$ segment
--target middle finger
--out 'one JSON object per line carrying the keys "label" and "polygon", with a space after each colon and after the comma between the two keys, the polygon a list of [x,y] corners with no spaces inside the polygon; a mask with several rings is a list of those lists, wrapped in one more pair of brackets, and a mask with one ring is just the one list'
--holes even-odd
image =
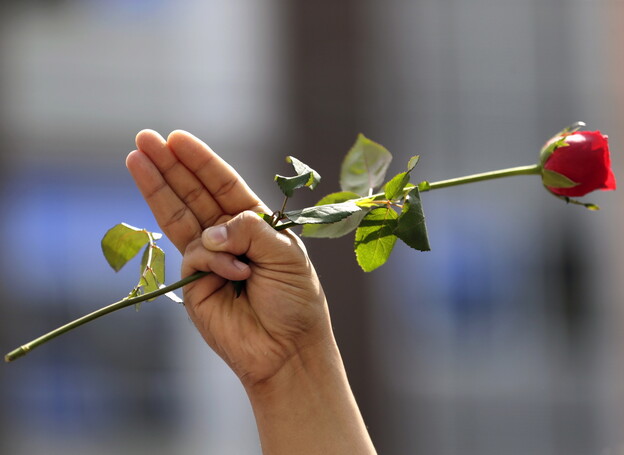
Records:
{"label": "middle finger", "polygon": [[158,133],[143,130],[136,137],[137,147],[145,153],[155,165],[178,198],[186,205],[197,219],[199,225],[203,228],[213,225],[223,212],[220,206],[197,177],[179,161],[169,148],[166,142]]}

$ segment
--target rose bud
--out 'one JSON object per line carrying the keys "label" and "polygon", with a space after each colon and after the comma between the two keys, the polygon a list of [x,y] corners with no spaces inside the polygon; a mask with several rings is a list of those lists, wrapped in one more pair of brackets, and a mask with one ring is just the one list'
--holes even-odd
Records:
{"label": "rose bud", "polygon": [[583,196],[595,190],[616,190],[616,180],[611,168],[611,162],[607,136],[602,134],[598,131],[587,131],[565,130],[547,142],[541,152],[542,180],[546,188],[555,195],[566,198]]}

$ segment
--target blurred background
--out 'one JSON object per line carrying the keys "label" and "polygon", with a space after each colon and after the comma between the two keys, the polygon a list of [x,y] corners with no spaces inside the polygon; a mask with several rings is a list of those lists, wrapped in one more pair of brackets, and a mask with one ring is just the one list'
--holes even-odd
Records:
{"label": "blurred background", "polygon": [[[541,145],[561,128],[578,120],[609,134],[616,176],[624,176],[623,0],[344,0],[340,1],[214,0],[24,0],[0,5],[0,246],[0,346],[4,353],[69,320],[121,298],[135,283],[138,261],[116,275],[105,263],[98,243],[107,229],[119,222],[159,230],[123,165],[138,130],[149,127],[166,135],[177,127],[195,133],[232,164],[271,207],[282,202],[272,175],[290,171],[283,157],[293,154],[319,171],[325,179],[315,193],[297,193],[291,207],[302,207],[337,189],[339,162],[360,132],[387,147],[396,158],[390,172],[400,172],[412,154],[422,155],[413,181],[442,179],[535,162]],[[352,252],[352,238],[306,241],[328,295],[335,329],[356,397],[380,454],[497,455],[529,454],[604,455],[624,453],[624,308],[623,212],[620,193],[594,193],[588,199],[603,207],[599,214],[565,204],[545,192],[537,177],[528,176],[437,191],[422,195],[433,251],[421,254],[398,244],[388,264],[369,275],[359,271]],[[164,300],[116,313],[62,337],[14,363],[0,366],[0,454],[260,454],[251,408],[237,379],[200,339],[180,306]],[[159,243],[168,253],[168,283],[179,279],[179,256],[165,239]]]}

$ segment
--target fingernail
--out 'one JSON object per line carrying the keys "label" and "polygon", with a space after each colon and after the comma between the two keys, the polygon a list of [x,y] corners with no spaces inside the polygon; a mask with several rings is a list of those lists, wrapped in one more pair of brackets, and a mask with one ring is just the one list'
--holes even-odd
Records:
{"label": "fingernail", "polygon": [[208,228],[204,230],[203,235],[204,239],[213,245],[218,245],[224,243],[227,239],[227,230],[225,226],[221,225],[219,226],[215,226]]}
{"label": "fingernail", "polygon": [[242,271],[246,271],[249,267],[248,265],[241,261],[237,259],[235,259],[233,260],[233,264],[238,270]]}

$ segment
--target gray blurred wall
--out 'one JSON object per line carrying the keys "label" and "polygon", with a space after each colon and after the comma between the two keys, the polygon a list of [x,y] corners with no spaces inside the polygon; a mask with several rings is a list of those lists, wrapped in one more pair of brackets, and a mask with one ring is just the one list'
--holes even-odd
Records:
{"label": "gray blurred wall", "polygon": [[[193,132],[226,158],[270,206],[282,202],[272,182],[273,173],[288,171],[283,157],[294,154],[320,171],[325,179],[315,193],[297,195],[292,204],[311,204],[322,195],[336,190],[339,162],[359,132],[385,145],[396,157],[391,172],[400,172],[411,155],[422,155],[414,180],[436,180],[534,162],[545,139],[577,119],[609,134],[616,176],[623,175],[621,128],[624,100],[621,18],[624,2],[607,0],[535,1],[354,1],[333,2],[227,1],[56,1],[24,1],[0,7],[0,195],[5,212],[2,221],[0,344],[6,352],[49,329],[121,297],[135,284],[133,270],[114,275],[102,260],[98,242],[107,228],[120,221],[156,230],[155,223],[122,165],[138,130],[151,127],[165,135],[177,127]],[[624,453],[621,346],[624,252],[619,238],[624,223],[619,192],[590,195],[603,209],[597,214],[566,205],[545,193],[536,177],[521,177],[423,194],[432,251],[421,254],[398,245],[387,266],[368,275],[357,270],[350,238],[306,242],[329,297],[335,330],[358,401],[380,454],[552,454],[583,455]],[[0,371],[0,452],[14,454],[181,453],[260,454],[251,410],[236,378],[200,340],[181,308],[164,301],[114,315],[59,339]],[[178,277],[179,257],[168,242],[161,242],[168,253],[169,282]]]}

